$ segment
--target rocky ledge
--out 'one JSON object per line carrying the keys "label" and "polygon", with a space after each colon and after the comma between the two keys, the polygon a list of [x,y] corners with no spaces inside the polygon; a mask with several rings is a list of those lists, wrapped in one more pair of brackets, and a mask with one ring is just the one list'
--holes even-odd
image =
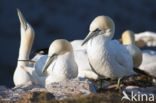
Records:
{"label": "rocky ledge", "polygon": [[[150,98],[153,99],[156,100],[156,90],[155,79],[145,76],[135,76],[127,78],[125,79],[127,80],[122,80],[119,90],[116,90],[116,81],[104,81],[102,87],[99,88],[99,83],[97,82],[86,79],[82,79],[78,78],[72,80],[68,80],[57,83],[53,83],[48,85],[44,88],[39,86],[26,85],[15,87],[10,89],[5,87],[6,86],[0,86],[0,102],[9,103],[28,103],[44,102],[63,103],[79,103],[81,102],[86,103],[90,102],[95,103],[104,102],[117,102],[117,103],[122,101],[123,103],[130,102],[131,100],[132,93],[137,94],[136,101],[140,95],[140,99],[142,94],[149,96],[149,94],[155,96]],[[124,92],[129,97],[128,99],[122,98],[125,96]],[[143,98],[144,100],[147,98]]]}

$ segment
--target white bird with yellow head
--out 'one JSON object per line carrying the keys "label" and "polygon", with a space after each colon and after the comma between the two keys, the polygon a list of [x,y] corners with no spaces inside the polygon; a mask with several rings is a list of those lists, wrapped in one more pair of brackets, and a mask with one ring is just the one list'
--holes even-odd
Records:
{"label": "white bird with yellow head", "polygon": [[106,16],[99,16],[95,18],[90,25],[90,31],[86,38],[84,40],[82,44],[83,45],[87,43],[87,48],[88,58],[93,70],[100,76],[102,77],[111,78],[119,78],[131,75],[136,73],[133,70],[133,64],[132,57],[124,46],[118,43],[118,41],[114,40],[110,40],[113,38],[115,29],[115,25],[113,21],[110,17]]}

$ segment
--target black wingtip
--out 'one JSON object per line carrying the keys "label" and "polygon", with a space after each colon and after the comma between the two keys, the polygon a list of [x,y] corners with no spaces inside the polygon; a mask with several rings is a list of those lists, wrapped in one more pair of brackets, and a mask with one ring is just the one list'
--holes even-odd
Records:
{"label": "black wingtip", "polygon": [[42,48],[44,49],[39,49],[32,51],[32,54],[39,54],[44,55],[48,54],[48,48]]}

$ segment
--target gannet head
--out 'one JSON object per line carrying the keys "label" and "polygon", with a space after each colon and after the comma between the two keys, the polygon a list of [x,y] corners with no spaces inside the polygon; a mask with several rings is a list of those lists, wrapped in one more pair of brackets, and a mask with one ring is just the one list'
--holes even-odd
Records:
{"label": "gannet head", "polygon": [[135,44],[135,39],[134,32],[129,30],[127,30],[123,32],[122,35],[122,43],[126,45],[131,44]]}
{"label": "gannet head", "polygon": [[21,37],[21,42],[20,47],[19,58],[17,59],[22,60],[24,59],[27,60],[29,59],[30,50],[31,50],[34,39],[35,33],[33,29],[29,23],[24,19],[24,17],[19,9],[17,9],[17,13],[20,21]]}
{"label": "gannet head", "polygon": [[17,13],[20,21],[21,29],[21,33],[22,35],[27,34],[31,34],[33,37],[34,35],[35,34],[33,29],[30,24],[26,21],[23,15],[19,9],[17,9]]}
{"label": "gannet head", "polygon": [[73,52],[73,50],[72,46],[67,40],[63,39],[59,39],[54,41],[53,41],[50,46],[49,48],[47,61],[46,62],[42,70],[42,73],[44,73],[52,62],[58,57],[56,56],[62,55],[68,52]]}
{"label": "gannet head", "polygon": [[115,25],[113,21],[110,17],[106,16],[99,16],[97,17],[91,22],[89,30],[91,31],[89,33],[82,44],[83,45],[84,44],[90,39],[98,35],[104,35],[102,36],[107,37],[111,39],[113,38],[115,30]]}

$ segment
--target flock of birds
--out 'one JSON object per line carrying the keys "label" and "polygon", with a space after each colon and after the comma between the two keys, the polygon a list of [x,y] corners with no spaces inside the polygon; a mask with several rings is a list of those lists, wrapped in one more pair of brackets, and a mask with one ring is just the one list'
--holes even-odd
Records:
{"label": "flock of birds", "polygon": [[112,40],[115,30],[115,25],[113,21],[110,17],[106,16],[98,16],[91,22],[88,34],[84,40],[75,40],[71,42],[64,39],[59,39],[55,40],[51,43],[47,54],[44,55],[39,53],[33,58],[31,60],[29,57],[33,43],[35,35],[35,33],[32,27],[25,19],[22,14],[19,8],[17,11],[20,22],[21,36],[21,40],[17,65],[13,78],[15,86],[27,84],[27,83],[39,85],[46,87],[49,83],[58,82],[65,80],[72,79],[77,77],[93,79],[95,80],[107,78],[115,79],[119,79],[127,76],[136,75],[136,73],[133,68],[138,68],[153,76],[156,76],[156,62],[155,64],[156,56],[156,52],[151,50],[145,51],[141,51],[138,46],[146,46],[144,45],[156,46],[156,41],[152,38],[156,38],[156,34],[146,35],[149,33],[143,34],[134,35],[135,33],[127,29],[122,35],[121,40]]}

